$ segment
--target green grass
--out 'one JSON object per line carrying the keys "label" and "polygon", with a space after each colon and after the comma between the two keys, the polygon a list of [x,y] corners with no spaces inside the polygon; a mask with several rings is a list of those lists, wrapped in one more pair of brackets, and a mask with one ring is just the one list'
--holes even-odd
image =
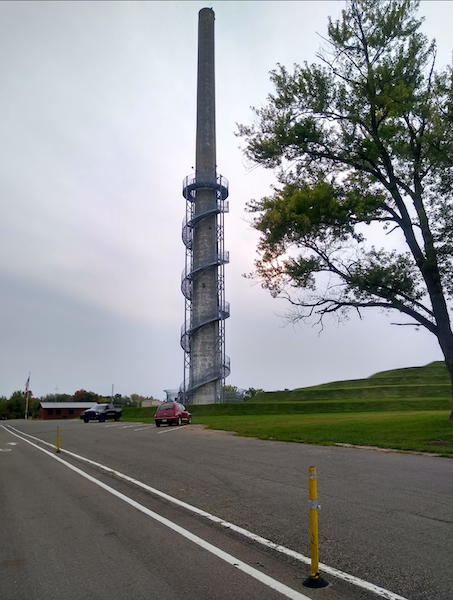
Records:
{"label": "green grass", "polygon": [[430,398],[374,399],[366,401],[351,401],[347,400],[329,401],[286,402],[264,403],[258,403],[199,405],[189,407],[194,416],[219,416],[266,415],[277,415],[335,413],[351,413],[399,411],[436,410],[448,410],[451,403],[450,398]]}
{"label": "green grass", "polygon": [[[253,437],[258,439],[326,445],[341,444],[348,444],[424,452],[434,452],[447,456],[453,456],[453,424],[448,422],[449,411],[416,411],[410,412],[366,413],[300,415],[289,417],[285,415],[239,416],[198,417],[195,422],[205,424],[210,428],[236,432],[240,436]],[[429,442],[450,442],[451,446],[432,446]]]}
{"label": "green grass", "polygon": [[[218,404],[189,406],[190,411],[194,417],[246,416],[308,414],[337,413],[352,413],[400,411],[415,411],[448,410],[451,402],[449,398],[430,398],[376,399],[365,401],[350,401],[346,400],[336,401],[279,402]],[[144,420],[152,423],[156,408],[123,408],[123,417],[130,421]]]}
{"label": "green grass", "polygon": [[367,400],[391,398],[439,398],[451,396],[451,385],[449,375],[444,362],[437,361],[422,367],[416,367],[378,373],[366,379],[338,381],[311,387],[297,389],[262,393],[247,402],[253,403],[282,402],[295,402],[337,400]]}
{"label": "green grass", "polygon": [[248,403],[289,402],[295,402],[341,400],[356,400],[360,399],[367,400],[390,398],[417,398],[434,397],[441,398],[448,397],[451,393],[451,384],[424,384],[420,383],[409,385],[388,385],[372,386],[367,383],[360,386],[345,386],[351,382],[344,382],[341,387],[337,381],[337,387],[322,387],[299,389],[288,391],[265,392],[258,395],[254,398],[245,402]]}
{"label": "green grass", "polygon": [[[307,388],[262,393],[242,403],[189,406],[194,423],[203,424],[212,429],[232,431],[239,435],[261,439],[325,445],[346,444],[411,451],[430,452],[453,457],[453,423],[448,422],[451,406],[451,386],[444,362],[434,362],[425,366],[378,373],[366,379],[335,382]],[[153,423],[156,408],[124,408],[123,419],[129,421]]]}
{"label": "green grass", "polygon": [[410,383],[416,379],[421,381],[425,381],[434,379],[438,381],[442,379],[446,382],[450,381],[448,370],[444,361],[436,361],[421,367],[412,367],[380,372],[371,376],[369,379],[387,379],[389,382],[397,379],[404,380]]}

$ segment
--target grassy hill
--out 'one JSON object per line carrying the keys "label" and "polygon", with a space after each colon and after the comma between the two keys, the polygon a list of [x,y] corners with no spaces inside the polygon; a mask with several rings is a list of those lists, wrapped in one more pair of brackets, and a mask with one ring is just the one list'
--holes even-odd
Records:
{"label": "grassy hill", "polygon": [[[310,387],[284,391],[264,392],[241,403],[200,405],[189,406],[191,413],[197,417],[220,416],[285,415],[307,415],[333,413],[364,413],[379,412],[446,411],[451,410],[451,386],[448,372],[444,363],[439,361],[431,363],[423,367],[416,367],[382,372],[365,379],[341,381]],[[156,408],[143,408],[139,409],[125,408],[122,414],[127,418],[153,418]]]}
{"label": "grassy hill", "polygon": [[[334,382],[317,386],[284,391],[264,392],[242,403],[201,405],[189,406],[195,423],[206,425],[210,428],[234,432],[239,435],[262,439],[325,445],[338,444],[362,445],[420,452],[433,452],[453,458],[453,423],[448,422],[451,406],[451,385],[446,367],[443,362],[434,362],[425,366],[381,372],[365,379]],[[125,420],[153,423],[155,408],[127,408],[122,411]]]}
{"label": "grassy hill", "polygon": [[264,392],[245,402],[253,403],[298,402],[346,400],[348,401],[361,400],[408,399],[424,398],[437,399],[451,397],[451,385],[449,375],[444,362],[438,361],[422,367],[414,367],[381,372],[373,375],[366,379],[339,381],[310,387],[284,391]]}

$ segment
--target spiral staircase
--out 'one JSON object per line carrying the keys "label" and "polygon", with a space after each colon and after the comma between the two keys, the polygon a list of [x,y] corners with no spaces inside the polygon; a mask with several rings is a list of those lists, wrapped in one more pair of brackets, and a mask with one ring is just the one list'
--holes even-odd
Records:
{"label": "spiral staircase", "polygon": [[[230,373],[230,359],[225,354],[225,320],[230,314],[229,302],[225,302],[224,278],[224,267],[229,261],[229,253],[224,250],[224,214],[229,211],[228,194],[228,180],[220,175],[212,181],[203,181],[193,175],[185,178],[183,182],[183,195],[186,201],[186,214],[182,226],[182,240],[185,246],[185,266],[181,278],[181,290],[185,299],[185,320],[182,326],[180,342],[184,353],[184,379],[179,390],[179,395],[183,403],[191,404],[194,392],[202,386],[220,379],[220,395],[214,401],[222,403],[223,397],[224,380]],[[217,354],[214,366],[196,377],[193,375],[191,349],[193,336],[200,330],[213,322],[218,322],[218,332],[216,342],[216,350]],[[217,277],[217,298],[211,311],[198,320],[194,318],[193,301],[193,283],[197,276],[207,269],[216,269]],[[205,218],[216,215],[216,254],[203,261],[198,260],[194,269],[194,228]],[[195,215],[195,199],[197,191],[206,189],[214,191],[212,204]]]}

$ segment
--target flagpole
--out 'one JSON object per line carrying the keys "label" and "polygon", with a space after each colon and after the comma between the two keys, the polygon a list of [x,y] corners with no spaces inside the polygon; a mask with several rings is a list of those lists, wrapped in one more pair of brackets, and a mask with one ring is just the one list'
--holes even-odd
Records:
{"label": "flagpole", "polygon": [[29,372],[29,375],[26,384],[25,389],[26,403],[25,418],[27,421],[28,417],[29,399],[29,384],[31,372]]}

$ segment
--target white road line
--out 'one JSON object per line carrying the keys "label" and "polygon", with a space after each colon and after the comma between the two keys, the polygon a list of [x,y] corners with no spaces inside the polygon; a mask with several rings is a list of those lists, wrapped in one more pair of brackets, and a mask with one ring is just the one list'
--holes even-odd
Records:
{"label": "white road line", "polygon": [[39,450],[60,463],[128,504],[158,522],[167,527],[241,571],[254,578],[263,584],[292,600],[312,600],[307,596],[266,575],[254,568],[196,535],[181,527],[172,522],[104,483],[91,476],[69,463],[63,460],[52,453],[29,440],[21,437],[12,431],[7,429],[12,434]]}
{"label": "white road line", "polygon": [[[60,448],[61,452],[67,453],[67,454],[103,470],[136,485],[149,492],[190,511],[219,524],[262,545],[309,565],[311,564],[311,559],[297,552],[273,542],[236,525],[171,496],[144,483],[134,479],[111,468],[66,450]],[[386,600],[408,600],[408,599],[374,584],[368,582],[349,574],[319,562],[320,570],[324,573],[343,580],[353,585],[374,593],[382,598]],[[38,441],[53,448],[57,446],[25,433],[11,426],[1,426],[12,433],[9,428],[13,429],[19,433]]]}
{"label": "white road line", "polygon": [[155,424],[154,426],[152,425],[151,425],[147,427],[143,427],[136,429],[133,430],[136,431],[140,431],[151,428],[155,427]]}
{"label": "white road line", "polygon": [[159,431],[158,434],[162,434],[167,433],[174,431],[182,431],[183,429],[183,427],[169,427],[165,429]]}

